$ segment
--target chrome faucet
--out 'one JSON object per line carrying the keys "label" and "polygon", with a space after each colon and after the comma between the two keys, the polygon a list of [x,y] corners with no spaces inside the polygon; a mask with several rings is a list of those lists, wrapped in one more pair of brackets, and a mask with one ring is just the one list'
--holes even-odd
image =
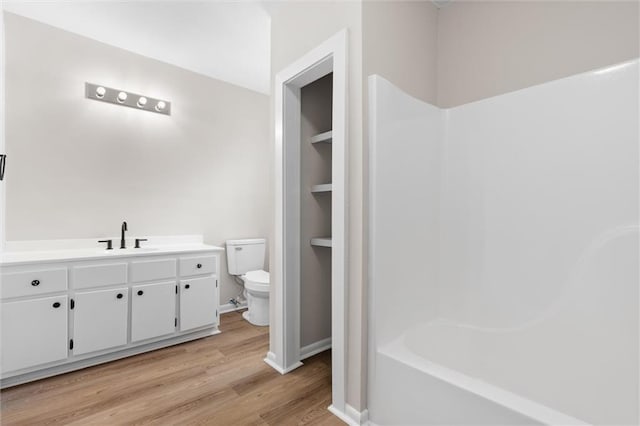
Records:
{"label": "chrome faucet", "polygon": [[126,248],[125,239],[125,231],[127,231],[127,224],[125,220],[122,224],[121,229],[121,240],[120,249],[124,249]]}

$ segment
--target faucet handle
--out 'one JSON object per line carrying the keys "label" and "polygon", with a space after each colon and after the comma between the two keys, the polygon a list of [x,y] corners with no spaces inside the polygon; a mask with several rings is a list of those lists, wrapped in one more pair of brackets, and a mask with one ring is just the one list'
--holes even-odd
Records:
{"label": "faucet handle", "polygon": [[140,242],[144,241],[148,241],[148,239],[140,238],[136,238],[135,240],[135,244],[134,248],[141,248],[140,246]]}
{"label": "faucet handle", "polygon": [[107,243],[107,247],[106,250],[111,250],[113,249],[112,244],[112,240],[108,239],[110,240],[100,240],[97,242],[102,243]]}

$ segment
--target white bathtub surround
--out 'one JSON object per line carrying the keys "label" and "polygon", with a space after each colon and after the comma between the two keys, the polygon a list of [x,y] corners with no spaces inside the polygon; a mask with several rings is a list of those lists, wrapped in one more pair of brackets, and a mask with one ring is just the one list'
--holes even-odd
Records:
{"label": "white bathtub surround", "polygon": [[218,333],[219,314],[217,310],[219,295],[220,253],[224,249],[203,244],[201,237],[185,237],[179,238],[158,237],[149,239],[151,244],[144,248],[112,249],[97,248],[96,239],[91,246],[89,240],[7,244],[23,250],[4,253],[0,256],[2,332],[2,386],[14,385]]}
{"label": "white bathtub surround", "polygon": [[[638,424],[638,402],[638,220],[639,70],[637,60],[442,111],[408,96],[380,77],[370,77],[371,115],[371,253],[370,358],[371,421],[376,424]],[[398,300],[396,294],[412,295]]]}

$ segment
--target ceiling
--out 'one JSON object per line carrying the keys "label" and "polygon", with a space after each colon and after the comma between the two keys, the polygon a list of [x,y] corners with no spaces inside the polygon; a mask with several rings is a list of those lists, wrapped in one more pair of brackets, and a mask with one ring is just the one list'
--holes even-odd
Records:
{"label": "ceiling", "polygon": [[2,9],[114,46],[262,93],[270,93],[270,17],[259,2],[219,1],[134,1],[107,0],[41,1],[26,0],[20,1],[2,0]]}

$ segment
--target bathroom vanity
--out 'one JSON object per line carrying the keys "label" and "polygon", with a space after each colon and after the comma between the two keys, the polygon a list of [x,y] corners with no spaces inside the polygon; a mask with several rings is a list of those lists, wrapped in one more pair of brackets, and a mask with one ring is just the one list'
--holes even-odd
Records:
{"label": "bathroom vanity", "polygon": [[25,250],[6,252],[0,256],[1,350],[1,386],[5,387],[101,363],[219,333],[218,294],[219,256],[222,248],[203,244],[201,239],[182,239],[175,241],[168,240],[143,248],[105,250],[98,247],[78,247],[69,249]]}

